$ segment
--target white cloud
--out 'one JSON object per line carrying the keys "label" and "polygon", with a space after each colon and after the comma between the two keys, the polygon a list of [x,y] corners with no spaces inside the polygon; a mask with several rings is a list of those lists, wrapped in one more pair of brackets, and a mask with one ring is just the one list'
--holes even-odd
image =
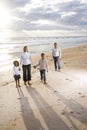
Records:
{"label": "white cloud", "polygon": [[[30,31],[35,33],[35,32],[39,34],[39,33],[46,32],[45,34],[49,35],[67,35],[73,34],[72,35],[77,32],[77,34],[87,34],[87,15],[86,10],[87,12],[87,0],[24,0],[20,1],[16,0],[8,0],[8,3],[7,0],[2,0],[10,6],[7,7],[12,7],[10,13],[11,11],[11,16],[13,27],[11,25],[10,29],[21,34],[22,33],[28,32]],[[86,31],[83,31],[84,30]]]}
{"label": "white cloud", "polygon": [[87,0],[81,0],[81,3],[87,3]]}
{"label": "white cloud", "polygon": [[62,12],[61,18],[67,17],[71,17],[77,14],[76,12]]}
{"label": "white cloud", "polygon": [[41,26],[42,25],[55,25],[53,24],[57,25],[57,23],[53,21],[47,20],[44,19],[44,20],[39,19],[38,21],[35,21],[31,23],[38,24]]}

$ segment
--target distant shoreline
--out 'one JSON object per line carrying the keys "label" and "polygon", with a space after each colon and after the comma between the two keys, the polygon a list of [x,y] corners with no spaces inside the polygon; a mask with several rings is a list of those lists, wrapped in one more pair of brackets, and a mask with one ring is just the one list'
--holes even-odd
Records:
{"label": "distant shoreline", "polygon": [[[18,60],[20,60],[20,58],[16,58],[16,56],[14,59],[10,60],[6,63],[5,61],[4,65],[3,63],[0,68],[0,72],[5,72],[3,71],[10,70],[12,68],[13,64],[12,64],[15,59]],[[62,49],[62,51],[66,50],[71,49],[82,46],[87,45],[87,43],[85,43],[83,44],[74,46],[65,48]],[[37,57],[41,54],[40,53],[36,53],[38,54],[34,53],[36,54],[32,53],[32,57]],[[45,52],[47,55],[52,53],[50,52],[52,51]],[[21,52],[20,51],[20,53],[21,53]]]}

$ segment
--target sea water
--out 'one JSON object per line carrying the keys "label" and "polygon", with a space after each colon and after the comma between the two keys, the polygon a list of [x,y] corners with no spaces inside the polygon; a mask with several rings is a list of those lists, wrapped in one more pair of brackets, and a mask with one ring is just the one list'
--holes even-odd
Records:
{"label": "sea water", "polygon": [[13,61],[20,58],[20,55],[23,50],[23,48],[26,44],[28,46],[29,50],[30,51],[32,55],[36,55],[41,53],[43,52],[47,53],[45,52],[49,52],[51,53],[53,47],[54,41],[55,43],[56,41],[61,49],[68,48],[84,44],[87,44],[87,37],[85,36],[82,36],[78,37],[26,37],[13,38],[1,41],[0,44],[0,71],[5,71],[3,70],[10,69],[12,65],[12,63]]}

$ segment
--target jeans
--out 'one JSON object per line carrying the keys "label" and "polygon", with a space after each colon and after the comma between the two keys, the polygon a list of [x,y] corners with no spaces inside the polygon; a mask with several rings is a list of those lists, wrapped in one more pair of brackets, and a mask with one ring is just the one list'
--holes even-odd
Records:
{"label": "jeans", "polygon": [[27,65],[24,65],[22,66],[23,70],[23,81],[25,82],[31,80],[31,64]]}
{"label": "jeans", "polygon": [[54,61],[55,70],[56,70],[58,69],[56,68],[61,69],[60,63],[59,56],[57,57],[53,57]]}
{"label": "jeans", "polygon": [[42,80],[46,81],[46,70],[44,69],[42,70],[40,70],[41,81]]}

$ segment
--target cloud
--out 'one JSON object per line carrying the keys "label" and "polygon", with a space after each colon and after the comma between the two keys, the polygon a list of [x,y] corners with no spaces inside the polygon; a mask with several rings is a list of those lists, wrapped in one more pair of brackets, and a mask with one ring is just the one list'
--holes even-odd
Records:
{"label": "cloud", "polygon": [[79,1],[75,2],[77,1],[74,1],[67,4],[64,4],[62,7],[61,11],[61,15],[64,11],[64,14],[60,16],[62,16],[61,22],[64,24],[74,26],[78,26],[80,28],[84,28],[82,27],[87,26],[87,13],[86,12],[87,8],[87,4],[83,3]]}
{"label": "cloud", "polygon": [[4,0],[0,1],[0,3],[10,6],[10,8],[16,7],[14,8],[18,7],[22,7],[26,5],[26,4],[30,2],[30,0]]}
{"label": "cloud", "polygon": [[85,31],[87,28],[87,4],[86,0],[56,0],[52,1],[42,0],[8,0],[3,0],[3,1],[12,7],[12,13],[13,27],[11,27],[12,30],[21,31],[25,30],[28,31],[34,31],[38,30],[47,31],[51,31],[55,30],[60,31],[58,30],[65,31],[69,31],[80,30],[80,31],[84,29]]}

